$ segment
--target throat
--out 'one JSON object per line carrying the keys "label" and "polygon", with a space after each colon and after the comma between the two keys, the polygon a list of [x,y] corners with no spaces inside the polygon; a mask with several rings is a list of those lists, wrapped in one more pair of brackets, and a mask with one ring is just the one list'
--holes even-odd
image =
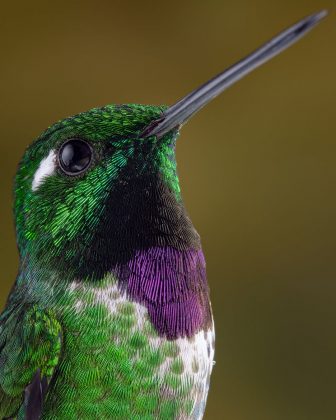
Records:
{"label": "throat", "polygon": [[90,243],[85,244],[85,248],[76,255],[73,267],[78,267],[78,276],[82,278],[89,277],[95,279],[103,278],[113,267],[127,264],[147,252],[151,253],[153,249],[159,248],[174,249],[182,252],[201,249],[200,238],[189,217],[182,201],[177,199],[173,191],[167,187],[164,181],[156,176],[136,179],[132,179],[127,185],[113,190],[106,204],[98,226],[93,233]]}

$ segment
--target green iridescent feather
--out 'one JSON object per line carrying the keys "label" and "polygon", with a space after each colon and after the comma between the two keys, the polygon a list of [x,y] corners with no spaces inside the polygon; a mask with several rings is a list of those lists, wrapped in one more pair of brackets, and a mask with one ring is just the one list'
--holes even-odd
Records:
{"label": "green iridescent feather", "polygon": [[[99,304],[95,298],[102,291],[116,282],[109,277],[95,285],[94,289],[87,285],[81,285],[71,291],[62,290],[61,299],[55,295],[55,302],[49,301],[56,309],[57,321],[52,311],[41,311],[35,306],[21,311],[22,318],[9,315],[3,324],[0,337],[2,346],[0,364],[1,407],[0,416],[8,416],[17,413],[22,403],[22,397],[25,388],[39,367],[49,381],[56,367],[57,371],[56,380],[51,382],[49,392],[45,402],[43,419],[90,419],[94,418],[139,419],[169,419],[176,418],[180,415],[188,416],[193,404],[192,390],[193,378],[184,375],[184,366],[179,347],[172,341],[162,342],[147,316],[139,321],[136,304],[125,301],[119,301],[111,314],[104,303]],[[114,300],[120,300],[121,296],[117,291],[112,290]],[[178,389],[179,399],[173,392]],[[167,366],[162,376],[162,366]]]}
{"label": "green iridescent feather", "polygon": [[1,319],[0,338],[0,418],[8,417],[16,413],[22,404],[22,400],[25,389],[30,382],[38,369],[49,381],[60,358],[61,348],[61,327],[52,310],[41,311],[36,305],[23,307],[18,311],[4,312]]}
{"label": "green iridescent feather", "polygon": [[[160,116],[165,107],[134,105],[112,105],[95,109],[61,121],[50,127],[27,150],[18,169],[15,188],[15,211],[18,245],[21,259],[20,272],[0,321],[0,417],[17,415],[20,420],[25,414],[25,394],[37,371],[48,381],[48,390],[43,406],[42,420],[109,418],[128,419],[164,419],[199,417],[203,411],[211,362],[205,348],[202,369],[197,367],[200,361],[186,358],[177,341],[169,340],[154,328],[146,307],[137,299],[131,299],[120,286],[117,279],[107,270],[117,251],[123,248],[124,242],[131,241],[130,252],[121,255],[121,262],[143,246],[145,250],[149,231],[156,247],[172,239],[172,246],[185,246],[187,250],[194,243],[198,246],[200,240],[183,208],[176,168],[175,151],[176,129],[159,140],[154,136],[144,139],[137,136],[146,125]],[[56,168],[51,176],[46,176],[37,188],[32,188],[35,175],[43,160],[54,150],[55,157],[68,138],[80,138],[90,143],[94,151],[93,162],[85,175],[65,176],[54,161]],[[183,343],[193,349],[195,344],[185,336]],[[121,236],[113,237],[114,232],[122,224]],[[176,267],[176,274],[189,262]],[[147,206],[143,212],[139,211],[141,203]],[[134,217],[137,223],[126,225]],[[201,342],[207,344],[202,335]]]}

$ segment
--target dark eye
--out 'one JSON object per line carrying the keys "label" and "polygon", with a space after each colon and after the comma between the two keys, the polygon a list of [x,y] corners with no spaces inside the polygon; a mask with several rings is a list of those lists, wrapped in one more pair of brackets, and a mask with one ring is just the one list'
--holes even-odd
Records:
{"label": "dark eye", "polygon": [[61,169],[68,175],[77,175],[85,171],[89,166],[91,162],[92,158],[92,150],[89,144],[83,140],[77,139],[72,139],[64,143],[61,148],[59,152],[59,161]]}

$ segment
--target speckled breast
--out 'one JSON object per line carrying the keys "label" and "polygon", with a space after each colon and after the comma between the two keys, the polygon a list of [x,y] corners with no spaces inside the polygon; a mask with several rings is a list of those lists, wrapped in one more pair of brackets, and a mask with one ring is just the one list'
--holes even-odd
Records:
{"label": "speckled breast", "polygon": [[50,386],[44,406],[43,419],[156,419],[201,419],[204,411],[214,356],[214,331],[211,327],[206,330],[200,330],[191,337],[182,337],[175,339],[168,339],[158,334],[150,319],[147,308],[143,305],[129,300],[126,293],[110,278],[108,278],[97,287],[89,287],[81,283],[72,283],[64,297],[60,313],[62,326],[64,330],[62,358]]}

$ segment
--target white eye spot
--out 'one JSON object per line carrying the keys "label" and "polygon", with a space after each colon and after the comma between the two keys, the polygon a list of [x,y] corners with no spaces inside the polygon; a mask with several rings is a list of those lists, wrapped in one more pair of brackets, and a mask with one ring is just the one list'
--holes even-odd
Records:
{"label": "white eye spot", "polygon": [[45,178],[51,175],[55,172],[56,166],[56,154],[54,150],[51,150],[48,156],[42,160],[36,172],[35,173],[32,184],[32,191],[36,191],[43,182]]}

